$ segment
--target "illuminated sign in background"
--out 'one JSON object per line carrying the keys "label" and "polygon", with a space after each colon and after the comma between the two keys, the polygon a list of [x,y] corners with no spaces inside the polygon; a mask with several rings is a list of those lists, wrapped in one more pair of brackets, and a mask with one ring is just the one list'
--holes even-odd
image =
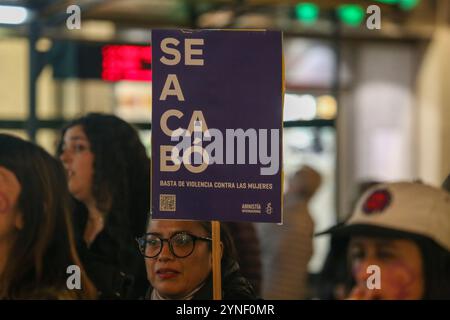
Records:
{"label": "illuminated sign in background", "polygon": [[151,60],[151,46],[123,45],[107,45],[102,48],[102,79],[108,81],[132,80],[137,81],[152,81]]}
{"label": "illuminated sign in background", "polygon": [[150,45],[138,45],[84,42],[56,41],[54,47],[53,58],[51,62],[54,71],[53,75],[55,79],[65,79],[69,78],[88,79],[100,79],[105,81],[114,82],[127,80],[132,81],[151,82],[152,78],[151,63],[152,54]]}

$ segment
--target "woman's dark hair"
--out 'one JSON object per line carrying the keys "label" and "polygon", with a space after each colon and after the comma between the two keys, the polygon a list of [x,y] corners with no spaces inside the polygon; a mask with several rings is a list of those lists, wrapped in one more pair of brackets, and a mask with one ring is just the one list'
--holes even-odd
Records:
{"label": "woman's dark hair", "polygon": [[23,222],[23,227],[19,232],[16,240],[13,245],[4,270],[0,278],[0,298],[95,298],[95,288],[82,271],[82,290],[69,291],[66,286],[67,275],[66,271],[68,266],[77,265],[82,269],[76,251],[72,231],[70,217],[70,194],[67,187],[64,170],[61,164],[40,147],[18,138],[4,134],[0,134],[0,165],[13,172],[21,186],[21,190],[17,202],[18,209],[22,216]]}
{"label": "woman's dark hair", "polygon": [[449,174],[444,181],[442,185],[442,188],[447,191],[450,192],[450,174]]}
{"label": "woman's dark hair", "polygon": [[[248,280],[242,276],[239,265],[237,261],[237,252],[231,235],[227,227],[224,223],[220,223],[220,239],[223,245],[223,252],[221,262],[222,288],[223,294],[223,299],[228,299],[243,300],[256,298],[254,290],[252,286]],[[208,221],[198,221],[207,232],[210,237],[212,237],[212,223]]]}
{"label": "woman's dark hair", "polygon": [[347,257],[346,253],[348,244],[348,238],[340,238],[335,236],[331,236],[330,244],[330,248],[320,273],[318,277],[314,292],[314,296],[321,300],[337,300],[345,298],[345,296],[339,296],[340,294],[345,295],[347,289],[347,284],[351,281],[347,268]]}
{"label": "woman's dark hair", "polygon": [[[237,262],[237,252],[233,241],[229,231],[227,227],[222,223],[220,225],[220,239],[223,245],[223,253],[221,263],[222,272],[228,269]],[[209,237],[212,237],[212,223],[208,221],[199,221],[200,224],[208,234]],[[210,245],[211,247],[211,242]]]}
{"label": "woman's dark hair", "polygon": [[425,281],[425,290],[423,299],[427,300],[450,299],[450,252],[429,238],[417,236],[414,240],[419,247],[422,255],[424,279]]}
{"label": "woman's dark hair", "polygon": [[[150,160],[136,130],[128,123],[113,115],[91,113],[69,123],[62,131],[62,138],[68,129],[77,125],[81,126],[90,143],[90,149],[94,156],[93,169],[94,173],[92,190],[98,209],[106,214],[105,230],[109,231],[114,238],[134,237],[141,235],[145,230],[146,221],[150,206]],[[58,156],[62,153],[63,140],[61,139],[58,149]],[[126,243],[121,240],[117,243]]]}

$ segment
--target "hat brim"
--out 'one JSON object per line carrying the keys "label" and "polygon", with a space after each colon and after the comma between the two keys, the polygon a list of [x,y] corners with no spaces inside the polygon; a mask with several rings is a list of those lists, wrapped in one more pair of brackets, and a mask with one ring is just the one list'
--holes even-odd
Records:
{"label": "hat brim", "polygon": [[315,234],[315,236],[319,236],[323,235],[328,234],[338,237],[365,236],[373,237],[392,238],[413,238],[419,236],[416,234],[396,229],[394,229],[377,225],[365,224],[355,224],[347,225],[343,224],[339,224],[324,231]]}

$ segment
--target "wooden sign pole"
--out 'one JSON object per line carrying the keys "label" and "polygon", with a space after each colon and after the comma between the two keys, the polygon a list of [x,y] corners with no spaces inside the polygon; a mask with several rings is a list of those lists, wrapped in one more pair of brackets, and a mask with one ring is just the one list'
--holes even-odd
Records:
{"label": "wooden sign pole", "polygon": [[213,261],[212,259],[213,266],[212,264],[213,276],[213,300],[222,300],[221,265],[221,253],[220,242],[221,244],[220,235],[220,221],[212,221],[212,255]]}

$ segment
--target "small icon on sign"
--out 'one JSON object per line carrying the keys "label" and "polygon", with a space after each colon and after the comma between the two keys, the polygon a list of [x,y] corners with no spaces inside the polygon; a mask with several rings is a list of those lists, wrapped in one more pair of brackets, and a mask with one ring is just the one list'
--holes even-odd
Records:
{"label": "small icon on sign", "polygon": [[266,210],[265,208],[266,214],[270,214],[268,215],[272,214],[273,210],[273,209],[270,202],[266,205]]}

